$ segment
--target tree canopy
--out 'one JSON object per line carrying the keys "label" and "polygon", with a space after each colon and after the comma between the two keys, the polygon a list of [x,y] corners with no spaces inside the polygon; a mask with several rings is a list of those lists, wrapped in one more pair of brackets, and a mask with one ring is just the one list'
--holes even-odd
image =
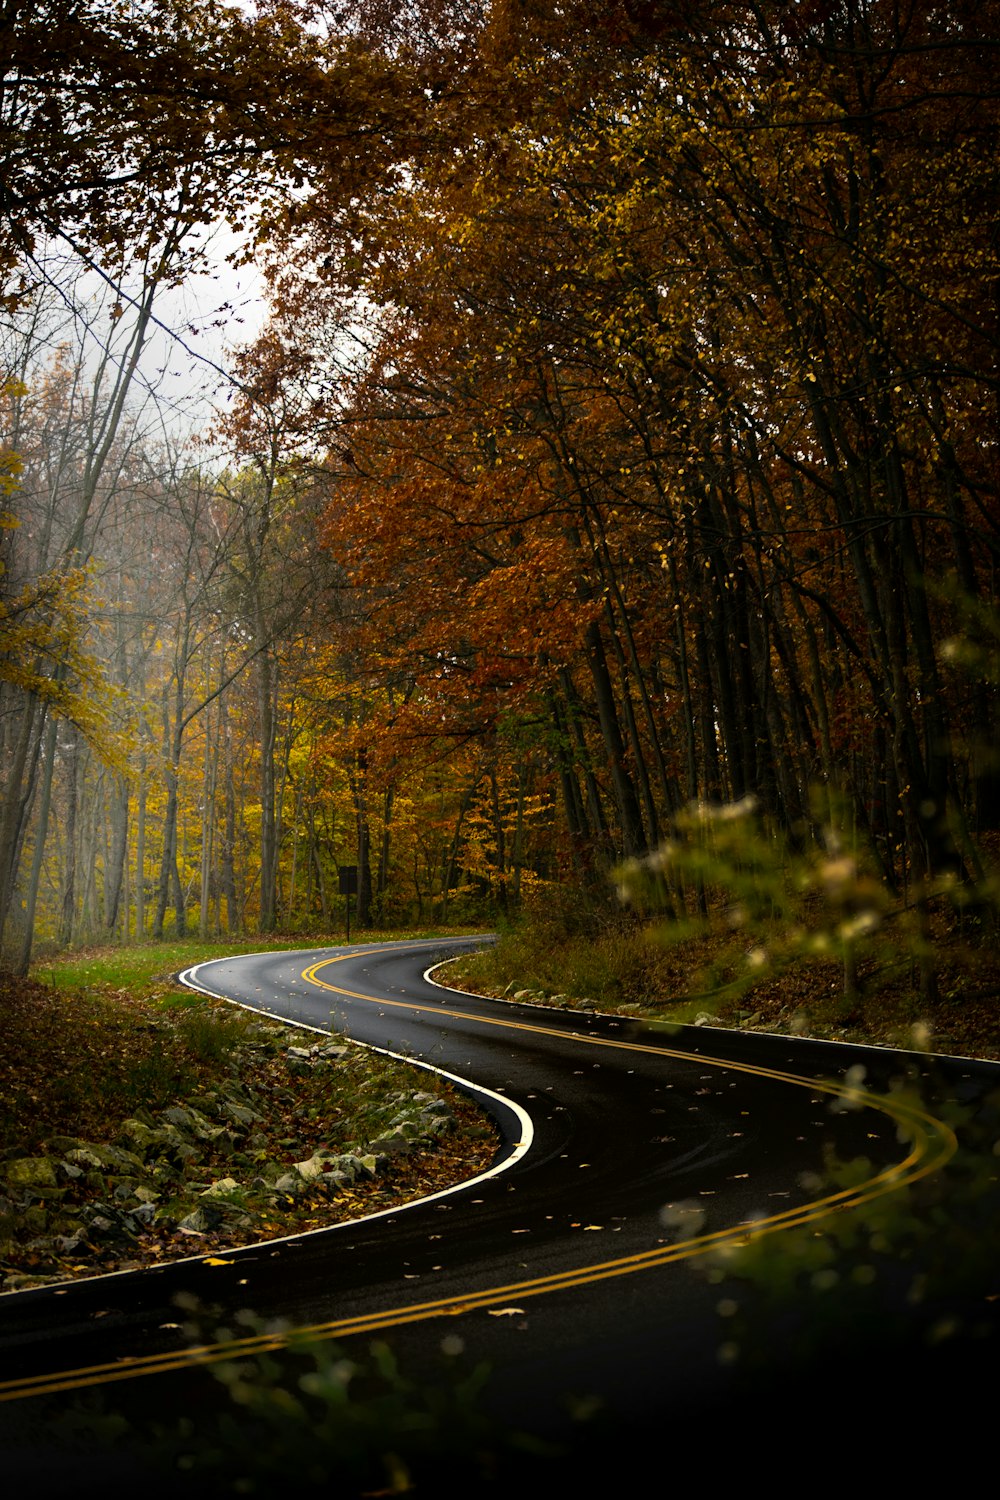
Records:
{"label": "tree canopy", "polygon": [[15,273],[40,236],[58,236],[94,258],[114,263],[156,245],[179,212],[200,226],[224,219],[245,227],[268,211],[277,212],[308,176],[343,185],[371,169],[405,118],[407,89],[398,66],[365,53],[349,35],[309,24],[311,7],[264,0],[256,9],[177,0],[7,0],[0,21],[0,251],[7,274]]}
{"label": "tree canopy", "polygon": [[[474,36],[437,51],[455,73],[428,92],[423,144],[389,197],[372,195],[338,216],[318,191],[274,247],[275,324],[262,351],[286,406],[296,386],[309,431],[326,439],[327,541],[370,599],[370,629],[394,671],[409,672],[430,718],[460,736],[518,711],[565,726],[582,711],[623,852],[648,848],[684,796],[739,797],[751,789],[791,827],[804,817],[813,780],[846,789],[869,833],[926,872],[961,864],[946,821],[960,803],[980,826],[997,820],[996,777],[967,745],[957,757],[948,722],[971,694],[975,738],[988,739],[995,709],[942,665],[939,647],[957,629],[958,599],[990,599],[997,543],[995,419],[996,7],[818,3],[798,6],[491,7]],[[566,806],[586,837],[595,833],[581,788]],[[373,310],[361,340],[345,337],[357,300]],[[408,44],[395,28],[386,37],[393,55]]]}
{"label": "tree canopy", "polygon": [[[232,365],[237,388],[214,435],[232,450],[227,474],[172,476],[156,499],[179,557],[168,633],[129,646],[145,675],[132,722],[144,748],[143,828],[160,838],[155,903],[137,890],[137,923],[158,926],[200,881],[202,924],[227,905],[270,926],[306,906],[328,915],[333,859],[355,849],[367,909],[450,903],[459,884],[500,905],[532,880],[603,878],[617,860],[654,849],[685,805],[756,798],[765,820],[793,842],[811,837],[836,805],[894,888],[972,878],[1000,822],[994,620],[1000,520],[997,498],[997,0],[615,3],[273,5],[248,13],[153,0],[144,5],[8,7],[0,165],[10,298],[29,286],[32,239],[57,234],[109,264],[142,255],[145,289],[185,274],[199,226],[221,217],[253,225],[252,252],[267,272],[272,318]],[[9,890],[39,826],[42,768],[82,789],[82,761],[47,730],[43,706],[83,671],[64,651],[62,677],[39,658],[40,683],[8,681],[36,705],[6,732],[24,770],[7,803]],[[107,804],[118,836],[140,822],[139,783],[125,775]],[[10,363],[8,452],[28,429],[25,371]],[[60,512],[32,456],[29,476],[9,482]],[[70,600],[80,564],[105,557],[98,524],[94,553],[58,562]],[[184,808],[209,809],[185,850]],[[152,40],[141,58],[133,42],[138,17]],[[114,472],[109,446],[90,503]]]}

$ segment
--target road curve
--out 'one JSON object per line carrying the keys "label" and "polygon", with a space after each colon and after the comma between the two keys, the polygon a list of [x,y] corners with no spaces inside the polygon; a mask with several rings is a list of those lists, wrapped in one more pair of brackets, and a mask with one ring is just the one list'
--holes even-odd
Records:
{"label": "road curve", "polygon": [[[692,1028],[671,1033],[637,1021],[496,1002],[446,990],[426,976],[436,962],[477,939],[367,945],[216,960],[187,972],[184,982],[227,1000],[410,1057],[466,1081],[497,1120],[503,1139],[492,1173],[422,1203],[327,1230],[162,1267],[12,1295],[0,1303],[0,1346],[5,1354],[2,1401],[188,1369],[193,1357],[180,1343],[171,1302],[180,1290],[235,1310],[243,1306],[340,1340],[380,1333],[417,1364],[448,1335],[494,1367],[490,1398],[500,1415],[543,1436],[565,1437],[567,1397],[603,1407],[603,1440],[658,1454],[665,1417],[687,1432],[702,1419],[756,1422],[754,1395],[718,1357],[727,1344],[718,1288],[703,1272],[732,1246],[852,1212],[942,1174],[956,1148],[945,1119],[957,1099],[968,1115],[997,1083],[993,1065],[921,1059],[878,1050]],[[767,1389],[781,1391],[786,1412],[802,1401],[802,1360],[776,1340]],[[822,1184],[828,1151],[868,1163],[847,1188]],[[925,1368],[903,1335],[898,1345],[876,1347],[888,1375]],[[822,1339],[808,1357],[816,1399],[818,1369],[841,1375]],[[905,1070],[923,1085],[929,1104],[889,1089]],[[241,1341],[245,1352],[281,1341],[270,1335]],[[228,1343],[199,1353],[199,1361],[233,1353]]]}

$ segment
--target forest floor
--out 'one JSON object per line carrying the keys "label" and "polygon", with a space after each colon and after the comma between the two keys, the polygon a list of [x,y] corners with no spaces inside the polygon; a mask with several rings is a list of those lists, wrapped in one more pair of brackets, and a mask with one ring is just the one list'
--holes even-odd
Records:
{"label": "forest floor", "polygon": [[[773,958],[761,966],[761,976],[748,983],[744,972],[755,948],[720,928],[684,938],[656,926],[611,926],[603,933],[562,941],[540,925],[517,930],[497,947],[451,961],[439,977],[460,990],[525,1001],[626,1014],[666,1023],[722,1026],[989,1059],[1000,1059],[1000,945],[993,934],[971,940],[959,923],[939,913],[934,917],[926,963],[884,944],[859,956],[853,989],[846,994],[843,962],[820,957]],[[926,984],[933,972],[933,992]]]}
{"label": "forest floor", "polygon": [[382,1210],[449,1186],[488,1167],[496,1152],[496,1134],[479,1109],[435,1075],[357,1048],[258,1018],[159,980],[122,983],[128,950],[89,955],[93,972],[114,972],[116,984],[94,980],[65,987],[0,974],[0,1027],[8,1042],[0,1056],[0,1287],[4,1291],[135,1267],[297,1233]]}

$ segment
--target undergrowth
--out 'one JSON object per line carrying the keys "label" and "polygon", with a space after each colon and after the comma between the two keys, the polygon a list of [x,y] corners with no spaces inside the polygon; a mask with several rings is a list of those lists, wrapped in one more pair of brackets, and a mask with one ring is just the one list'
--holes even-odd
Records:
{"label": "undergrowth", "polygon": [[994,939],[997,920],[996,879],[988,873],[975,888],[946,879],[894,894],[880,880],[856,839],[846,848],[832,828],[794,842],[767,826],[749,802],[728,808],[695,808],[679,819],[670,840],[657,852],[618,871],[618,900],[610,888],[595,896],[552,885],[538,889],[492,949],[456,959],[448,966],[449,983],[487,993],[640,1014],[665,1022],[730,1025],[987,1056],[1000,1055],[1000,950]]}

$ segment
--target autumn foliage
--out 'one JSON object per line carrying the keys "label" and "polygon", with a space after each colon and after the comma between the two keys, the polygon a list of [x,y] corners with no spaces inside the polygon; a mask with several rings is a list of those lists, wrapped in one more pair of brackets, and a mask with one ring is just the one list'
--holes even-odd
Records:
{"label": "autumn foliage", "polygon": [[[278,376],[283,402],[302,411],[326,505],[324,538],[357,591],[356,629],[371,662],[407,704],[385,727],[387,745],[434,735],[496,747],[518,725],[504,754],[545,767],[579,865],[649,848],[689,799],[736,800],[751,791],[789,829],[809,822],[811,786],[836,788],[894,880],[965,868],[967,835],[997,826],[996,692],[950,665],[947,642],[981,632],[993,595],[997,534],[995,418],[996,90],[990,61],[995,5],[724,7],[492,7],[477,34],[412,49],[432,83],[419,142],[387,190],[338,211],[318,192],[274,252],[274,339],[291,352]],[[395,56],[408,42],[394,30],[383,41]]]}
{"label": "autumn foliage", "polygon": [[[233,127],[232,161],[262,160],[268,209],[255,243],[269,276],[271,323],[234,366],[239,387],[221,429],[236,458],[212,512],[242,537],[238,577],[220,605],[241,620],[204,684],[205,701],[248,649],[244,708],[221,696],[202,722],[220,756],[251,702],[260,734],[261,923],[275,924],[293,824],[303,839],[311,905],[327,902],[318,828],[332,813],[359,848],[365,905],[445,903],[464,874],[493,906],[516,899],[524,880],[602,877],[618,859],[653,849],[685,806],[755,797],[768,825],[802,841],[836,805],[894,888],[973,876],[1000,818],[996,696],[997,418],[996,0],[941,3],[590,4],[419,4],[261,11],[232,80],[203,87]],[[279,540],[283,580],[304,601],[311,566],[322,585],[278,633],[269,624],[283,608],[269,559]],[[283,36],[286,89],[260,59]]]}

